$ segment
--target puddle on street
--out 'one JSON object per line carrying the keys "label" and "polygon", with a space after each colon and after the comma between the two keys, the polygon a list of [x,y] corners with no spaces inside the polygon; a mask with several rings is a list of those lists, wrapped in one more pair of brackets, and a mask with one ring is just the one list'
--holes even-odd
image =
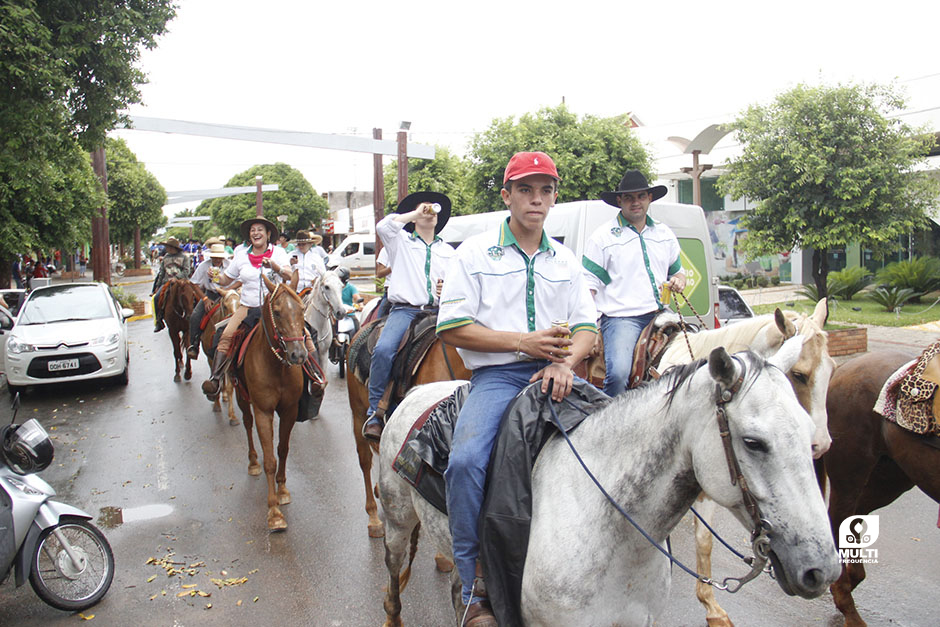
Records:
{"label": "puddle on street", "polygon": [[171,506],[164,504],[154,504],[128,508],[124,508],[108,506],[100,508],[97,524],[105,528],[111,529],[125,523],[143,520],[151,520],[169,515],[174,510]]}

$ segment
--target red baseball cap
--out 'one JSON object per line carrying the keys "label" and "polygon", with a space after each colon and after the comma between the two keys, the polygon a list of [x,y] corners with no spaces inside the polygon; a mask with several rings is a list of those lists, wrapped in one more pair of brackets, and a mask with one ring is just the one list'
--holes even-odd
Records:
{"label": "red baseball cap", "polygon": [[556,167],[552,159],[545,152],[520,152],[513,155],[508,164],[505,170],[504,177],[504,184],[509,181],[518,179],[535,174],[542,174],[550,176],[557,180],[560,180]]}

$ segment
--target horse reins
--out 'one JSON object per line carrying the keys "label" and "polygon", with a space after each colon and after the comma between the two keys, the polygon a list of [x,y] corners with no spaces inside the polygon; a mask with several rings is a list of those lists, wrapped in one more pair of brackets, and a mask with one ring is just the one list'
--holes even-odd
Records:
{"label": "horse reins", "polygon": [[[268,316],[262,315],[261,326],[266,338],[269,347],[272,352],[282,364],[289,366],[294,365],[280,353],[286,354],[287,347],[285,343],[293,341],[304,341],[304,336],[296,337],[283,337],[277,328],[274,317],[273,306],[273,302],[279,290],[283,283],[278,283],[273,292],[267,297],[267,312]],[[265,319],[270,315],[270,323],[273,330],[273,339],[265,324]]]}
{"label": "horse reins", "polygon": [[716,383],[716,409],[719,431],[723,444],[732,484],[740,487],[744,503],[754,525],[751,536],[754,557],[742,557],[743,561],[751,566],[751,571],[741,578],[728,577],[719,582],[694,571],[673,556],[670,551],[664,548],[651,537],[623,508],[606,490],[584,462],[559,420],[551,396],[553,380],[549,382],[549,387],[546,397],[553,422],[586,473],[600,491],[616,510],[655,548],[668,558],[674,564],[703,583],[734,594],[746,583],[752,580],[762,572],[768,560],[770,551],[770,541],[768,536],[771,526],[769,522],[761,518],[758,503],[748,487],[733,449],[725,407],[740,389],[746,375],[746,364],[736,357],[731,357],[741,365],[741,373],[730,387],[723,391],[720,385]]}

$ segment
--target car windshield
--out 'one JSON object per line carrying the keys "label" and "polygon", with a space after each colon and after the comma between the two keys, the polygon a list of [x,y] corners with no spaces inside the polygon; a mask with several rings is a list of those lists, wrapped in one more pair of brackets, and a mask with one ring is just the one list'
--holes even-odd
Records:
{"label": "car windshield", "polygon": [[746,304],[737,292],[728,290],[719,290],[719,317],[723,319],[747,318],[752,316]]}
{"label": "car windshield", "polygon": [[17,324],[41,324],[72,320],[86,320],[107,318],[114,315],[107,297],[103,291],[96,286],[73,286],[65,285],[34,291],[24,305]]}

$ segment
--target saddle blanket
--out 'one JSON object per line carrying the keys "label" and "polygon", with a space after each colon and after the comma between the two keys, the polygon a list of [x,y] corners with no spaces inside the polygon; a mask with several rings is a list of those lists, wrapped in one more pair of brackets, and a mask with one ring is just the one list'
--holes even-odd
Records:
{"label": "saddle blanket", "polygon": [[907,430],[919,435],[936,436],[940,435],[940,416],[937,411],[940,407],[940,399],[936,398],[938,386],[937,382],[940,363],[940,340],[927,348],[919,358],[905,364],[891,375],[883,386],[873,409],[888,420]]}

